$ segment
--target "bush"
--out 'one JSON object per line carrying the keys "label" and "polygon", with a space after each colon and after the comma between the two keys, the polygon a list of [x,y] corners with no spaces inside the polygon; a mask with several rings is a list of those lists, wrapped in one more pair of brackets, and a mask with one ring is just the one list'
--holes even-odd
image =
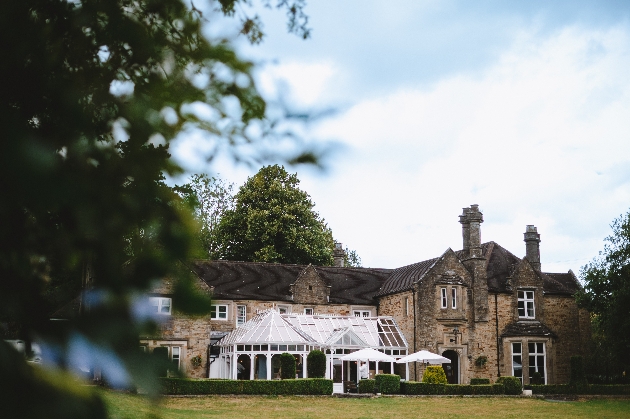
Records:
{"label": "bush", "polygon": [[505,388],[505,395],[522,395],[522,384],[519,378],[512,376],[504,376],[498,378],[497,381],[498,384],[503,384]]}
{"label": "bush", "polygon": [[307,357],[307,372],[309,378],[324,378],[326,371],[326,356],[323,351],[317,350],[312,350]]}
{"label": "bush", "polygon": [[363,379],[359,381],[358,390],[359,393],[374,393],[374,392],[376,381],[375,379]]}
{"label": "bush", "polygon": [[194,395],[227,394],[270,395],[330,395],[333,391],[333,385],[332,380],[324,379],[263,380],[252,380],[198,379],[162,378],[160,382],[163,394],[172,395]]}
{"label": "bush", "polygon": [[470,384],[473,385],[489,385],[490,383],[490,379],[486,378],[472,378]]}
{"label": "bush", "polygon": [[433,384],[421,382],[416,382],[410,381],[408,382],[401,383],[401,393],[408,395],[491,395],[504,394],[504,384],[468,385]]}
{"label": "bush", "polygon": [[534,372],[532,376],[531,383],[531,384],[536,385],[540,385],[544,384],[544,379],[542,375],[538,372]]}
{"label": "bush", "polygon": [[630,395],[630,385],[587,385],[579,387],[566,384],[558,384],[554,385],[534,385],[528,386],[532,391],[533,394],[560,394],[564,395],[577,394],[602,395]]}
{"label": "bush", "polygon": [[296,375],[296,362],[295,357],[291,354],[285,352],[280,355],[281,371],[281,379],[295,379]]}
{"label": "bush", "polygon": [[393,374],[377,374],[375,377],[375,384],[379,392],[383,394],[398,394],[400,391],[400,376]]}
{"label": "bush", "polygon": [[571,356],[571,369],[569,385],[573,386],[580,391],[584,391],[588,383],[585,376],[583,364],[583,358],[580,356]]}
{"label": "bush", "polygon": [[447,379],[444,371],[442,366],[427,366],[424,372],[422,382],[429,384],[447,384]]}

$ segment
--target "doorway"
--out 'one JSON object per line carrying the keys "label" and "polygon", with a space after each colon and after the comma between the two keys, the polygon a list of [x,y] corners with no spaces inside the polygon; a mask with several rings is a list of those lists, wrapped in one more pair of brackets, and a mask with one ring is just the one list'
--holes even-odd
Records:
{"label": "doorway", "polygon": [[451,364],[447,363],[441,364],[446,374],[446,377],[449,384],[459,384],[459,356],[457,352],[453,350],[447,350],[442,353],[442,356],[451,360]]}

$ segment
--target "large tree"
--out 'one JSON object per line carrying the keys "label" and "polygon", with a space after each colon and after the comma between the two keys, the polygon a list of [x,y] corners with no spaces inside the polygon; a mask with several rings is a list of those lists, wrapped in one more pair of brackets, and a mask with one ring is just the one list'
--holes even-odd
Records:
{"label": "large tree", "polygon": [[230,260],[323,265],[332,265],[334,243],[332,233],[325,222],[313,209],[314,205],[308,194],[298,187],[299,181],[296,174],[289,174],[284,167],[277,165],[265,166],[255,175],[249,178],[236,195],[235,209],[225,212],[217,230],[218,250],[217,257]]}
{"label": "large tree", "polygon": [[[605,239],[604,250],[600,252],[599,256],[581,269],[581,278],[584,284],[584,289],[578,296],[578,302],[592,313],[596,339],[596,349],[601,357],[609,360],[611,364],[603,366],[610,372],[630,372],[630,362],[628,356],[630,352],[630,212],[612,221],[612,234]],[[605,370],[599,370],[597,374],[603,374]]]}
{"label": "large tree", "polygon": [[[138,383],[150,390],[148,377],[137,349],[137,335],[156,327],[135,302],[154,279],[169,276],[178,280],[175,302],[180,310],[204,312],[210,303],[193,293],[190,278],[178,262],[187,258],[193,245],[192,218],[163,178],[182,171],[170,158],[167,146],[180,132],[204,129],[214,145],[223,145],[238,155],[238,146],[255,142],[251,132],[272,132],[275,125],[265,118],[266,106],[251,77],[252,64],[238,57],[228,39],[209,40],[202,34],[202,25],[212,25],[215,14],[198,11],[196,2],[177,0],[25,0],[0,2],[1,51],[0,124],[2,131],[0,164],[0,329],[27,340],[35,336],[55,351],[60,366],[77,365],[69,350],[80,348],[85,359],[100,352],[108,362],[103,371],[110,383],[124,385]],[[90,399],[79,403],[78,392],[67,392],[59,376],[45,377],[45,370],[30,371],[0,340],[0,417],[102,417],[102,405]],[[64,330],[50,328],[45,294],[52,277],[81,278],[83,286],[94,290],[82,300],[82,317],[66,323]],[[262,38],[257,18],[248,18],[238,7],[246,0],[205,1],[220,14],[242,18],[240,30],[256,43]],[[303,1],[277,0],[277,5],[285,8],[289,16],[290,29],[305,37]],[[308,152],[294,161],[313,160]],[[37,402],[24,401],[33,396]]]}

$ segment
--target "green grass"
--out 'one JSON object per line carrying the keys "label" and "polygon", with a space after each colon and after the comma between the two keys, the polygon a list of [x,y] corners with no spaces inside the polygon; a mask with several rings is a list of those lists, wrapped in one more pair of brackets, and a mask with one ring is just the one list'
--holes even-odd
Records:
{"label": "green grass", "polygon": [[630,418],[630,400],[596,400],[569,402],[553,402],[535,399],[513,398],[463,398],[459,397],[445,398],[416,397],[403,398],[343,399],[328,397],[268,396],[213,396],[182,398],[163,398],[154,404],[140,396],[104,391],[102,393],[109,407],[111,419],[146,419],[161,418],[165,419],[248,418],[294,418],[327,419],[333,418],[356,419],[372,418],[376,419],[393,418],[400,419],[415,418],[528,418],[594,418],[600,419],[615,418]]}

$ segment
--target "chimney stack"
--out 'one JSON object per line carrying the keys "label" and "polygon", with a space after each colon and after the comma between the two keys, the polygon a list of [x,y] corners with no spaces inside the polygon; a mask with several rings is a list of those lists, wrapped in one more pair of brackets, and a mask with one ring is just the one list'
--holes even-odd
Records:
{"label": "chimney stack", "polygon": [[335,246],[333,254],[334,260],[334,266],[337,267],[344,267],[345,265],[345,258],[346,254],[344,250],[343,251],[342,243],[336,242],[335,241]]}
{"label": "chimney stack", "polygon": [[483,223],[483,214],[479,211],[479,207],[476,203],[468,207],[463,209],[463,213],[459,217],[462,225],[463,243],[463,249],[466,258],[478,258],[482,257],[481,244],[480,224]]}
{"label": "chimney stack", "polygon": [[534,225],[526,225],[526,231],[524,234],[524,240],[526,244],[526,257],[536,271],[541,271],[540,254],[540,250],[539,245],[540,241],[540,234],[538,234],[537,229]]}

